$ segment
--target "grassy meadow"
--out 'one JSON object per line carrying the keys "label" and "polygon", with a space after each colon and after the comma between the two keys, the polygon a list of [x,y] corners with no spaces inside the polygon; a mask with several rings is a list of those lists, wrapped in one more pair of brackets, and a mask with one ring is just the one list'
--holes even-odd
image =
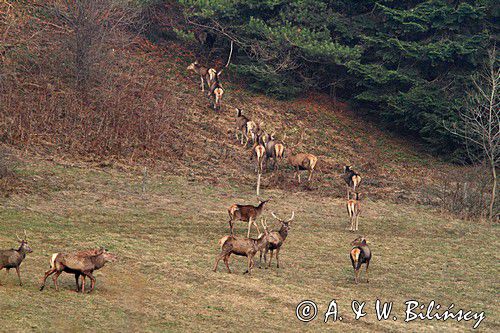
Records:
{"label": "grassy meadow", "polygon": [[[246,258],[231,256],[230,265],[235,274],[227,274],[222,261],[216,274],[212,270],[217,251],[217,240],[228,232],[227,207],[234,202],[256,202],[251,187],[234,183],[201,183],[185,177],[151,173],[146,180],[144,193],[142,174],[115,169],[94,169],[63,165],[41,160],[31,160],[17,170],[18,175],[29,181],[28,195],[14,195],[1,199],[0,222],[0,249],[16,246],[15,233],[27,229],[33,251],[21,266],[24,287],[19,287],[13,270],[8,277],[3,269],[0,273],[0,331],[69,332],[96,331],[144,332],[198,331],[202,332],[258,330],[267,332],[368,331],[462,332],[472,328],[474,321],[422,321],[404,322],[404,301],[412,299],[425,303],[434,300],[445,308],[451,303],[464,310],[485,311],[486,318],[479,327],[479,331],[498,331],[500,327],[498,316],[498,229],[441,216],[428,207],[391,203],[364,198],[359,233],[368,237],[373,254],[370,270],[371,280],[354,286],[353,273],[348,255],[355,234],[350,232],[342,199],[315,196],[312,191],[291,193],[264,189],[262,196],[273,198],[264,214],[276,229],[279,223],[272,222],[271,210],[284,217],[295,211],[296,217],[280,256],[283,268],[255,269],[251,276],[242,274],[246,267]],[[102,245],[119,256],[119,262],[109,264],[95,274],[97,281],[95,293],[82,295],[74,292],[74,277],[63,273],[59,279],[61,290],[56,292],[49,277],[45,291],[37,291],[41,278],[49,266],[50,255],[54,252],[93,248]],[[314,300],[319,308],[318,316],[313,322],[301,323],[295,316],[296,305],[304,299]],[[378,321],[375,317],[374,303],[376,299],[395,302],[393,312],[399,320]],[[323,315],[332,299],[337,301],[342,321],[323,323]],[[351,300],[366,301],[367,316],[356,321],[350,308]],[[240,222],[235,230],[239,234],[246,233],[245,224]]]}

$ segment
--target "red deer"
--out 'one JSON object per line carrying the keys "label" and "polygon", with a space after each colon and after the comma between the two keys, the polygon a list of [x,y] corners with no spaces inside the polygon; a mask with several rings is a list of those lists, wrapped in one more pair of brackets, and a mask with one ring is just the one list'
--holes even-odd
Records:
{"label": "red deer", "polygon": [[347,185],[347,197],[349,200],[349,194],[351,188],[355,193],[362,179],[359,173],[358,173],[351,169],[353,167],[351,166],[345,166],[344,169],[344,173],[342,176]]}
{"label": "red deer", "polygon": [[32,250],[28,244],[27,238],[26,231],[24,231],[24,239],[19,238],[16,233],[16,236],[21,244],[17,250],[13,249],[7,250],[0,250],[0,269],[1,271],[4,267],[8,273],[11,268],[15,268],[19,281],[20,286],[22,286],[22,280],[21,280],[19,267],[25,258],[28,253],[32,253]]}
{"label": "red deer", "polygon": [[284,144],[274,139],[274,134],[273,134],[269,137],[271,139],[266,143],[265,147],[266,149],[266,171],[267,169],[267,164],[270,159],[274,160],[273,161],[273,170],[277,170],[278,168],[278,161],[281,161],[284,157]]}
{"label": "red deer", "polygon": [[354,277],[356,285],[359,282],[360,270],[362,264],[366,264],[366,278],[367,284],[369,281],[369,276],[368,271],[369,265],[371,258],[371,253],[370,249],[367,244],[366,238],[360,236],[354,240],[351,244],[353,247],[350,252],[350,257],[352,265],[354,269]]}
{"label": "red deer", "polygon": [[201,89],[203,93],[205,91],[204,84],[205,80],[207,84],[208,89],[210,86],[209,69],[208,68],[203,66],[198,63],[198,59],[196,61],[192,63],[185,69],[190,70],[191,70],[200,76],[201,84]]}
{"label": "red deer", "polygon": [[249,118],[242,114],[242,110],[238,108],[236,108],[236,131],[235,136],[236,134],[236,140],[239,140],[238,133],[242,134],[241,135],[241,139],[240,142],[242,146],[244,143],[244,139],[246,139],[246,141],[245,145],[249,144],[248,143],[248,138],[247,123],[251,122]]}
{"label": "red deer", "polygon": [[347,205],[347,211],[350,218],[351,225],[350,228],[351,231],[357,231],[358,229],[359,216],[361,212],[359,198],[359,193],[355,191],[355,199],[351,199],[347,200],[346,207]]}
{"label": "red deer", "polygon": [[267,199],[269,200],[260,201],[258,206],[248,205],[241,205],[235,204],[231,205],[228,209],[228,213],[230,218],[229,222],[230,228],[230,235],[233,235],[234,225],[234,220],[240,220],[248,223],[248,230],[247,237],[249,237],[252,223],[256,228],[259,234],[260,232],[258,226],[255,222],[262,213],[264,205],[272,199]]}
{"label": "red deer", "polygon": [[217,72],[212,68],[208,70],[208,71],[210,86],[209,90],[208,97],[212,99],[213,106],[216,111],[220,110],[222,101],[222,97],[224,93],[224,90],[219,80],[219,76],[222,71]]}
{"label": "red deer", "polygon": [[312,175],[316,165],[318,159],[315,155],[306,153],[299,153],[293,156],[293,152],[289,148],[290,152],[287,158],[288,162],[295,168],[294,175],[294,180],[298,174],[298,179],[299,183],[301,182],[300,175],[300,170],[309,170],[308,181],[311,181]]}
{"label": "red deer", "polygon": [[267,226],[264,221],[261,221],[264,231],[257,239],[251,238],[243,238],[232,236],[228,236],[226,240],[223,242],[220,254],[217,256],[214,268],[215,273],[217,270],[219,261],[222,259],[226,266],[229,273],[231,273],[228,263],[229,261],[229,257],[233,254],[240,256],[246,256],[248,259],[248,265],[245,273],[251,274],[251,272],[254,266],[254,261],[253,259],[256,253],[260,251],[266,247],[269,241],[269,235]]}
{"label": "red deer", "polygon": [[77,284],[77,291],[80,290],[78,283],[78,277],[82,275],[82,286],[81,291],[84,292],[85,288],[85,277],[89,277],[91,280],[91,288],[89,293],[94,290],[96,280],[92,273],[93,271],[101,268],[108,262],[113,262],[117,260],[117,256],[102,248],[98,250],[83,251],[71,253],[55,253],[52,255],[50,264],[51,268],[45,274],[40,287],[40,291],[44,289],[46,280],[50,275],[55,274],[52,278],[57,292],[59,290],[57,280],[59,276],[63,271],[75,275],[75,279]]}
{"label": "red deer", "polygon": [[[265,249],[264,256],[264,262],[267,263],[267,252],[269,251],[271,252],[269,262],[266,268],[271,266],[272,259],[274,250],[276,250],[277,269],[280,267],[279,254],[280,250],[286,239],[290,228],[290,224],[294,218],[294,211],[292,211],[291,217],[286,221],[279,218],[272,211],[272,216],[281,223],[281,227],[279,231],[271,231],[269,234],[269,243]],[[260,254],[262,260],[262,250]]]}
{"label": "red deer", "polygon": [[256,143],[252,148],[252,152],[251,159],[256,158],[257,166],[256,164],[255,172],[257,172],[261,174],[263,170],[263,162],[265,158],[266,151],[264,146],[261,145]]}

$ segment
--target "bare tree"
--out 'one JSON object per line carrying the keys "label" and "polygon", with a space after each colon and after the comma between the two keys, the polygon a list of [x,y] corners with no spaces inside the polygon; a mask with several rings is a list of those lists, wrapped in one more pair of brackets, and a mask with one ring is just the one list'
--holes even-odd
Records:
{"label": "bare tree", "polygon": [[497,170],[500,159],[500,115],[499,106],[498,89],[500,82],[500,70],[497,59],[496,46],[488,52],[488,57],[487,62],[482,70],[471,77],[472,88],[467,93],[467,99],[464,107],[459,113],[460,122],[446,127],[450,132],[463,139],[470,157],[475,162],[486,161],[492,177],[491,196],[489,206],[489,220],[492,221],[494,217],[494,207],[496,198],[497,184]]}

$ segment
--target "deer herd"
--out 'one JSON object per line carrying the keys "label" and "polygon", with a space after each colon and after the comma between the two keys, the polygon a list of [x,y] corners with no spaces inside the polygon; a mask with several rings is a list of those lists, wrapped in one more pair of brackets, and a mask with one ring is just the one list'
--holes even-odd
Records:
{"label": "deer herd", "polygon": [[[229,222],[229,234],[219,239],[220,253],[217,255],[213,271],[217,271],[218,263],[223,260],[230,274],[229,257],[233,254],[247,257],[248,263],[246,273],[251,274],[254,264],[254,256],[259,253],[259,268],[261,266],[263,256],[265,268],[270,267],[274,252],[276,259],[276,268],[280,267],[279,253],[287,238],[295,214],[292,210],[291,217],[285,220],[278,217],[275,213],[271,212],[272,217],[280,224],[278,230],[269,230],[267,219],[262,217],[265,205],[272,199],[259,201],[258,206],[234,204],[228,208]],[[251,158],[256,160],[255,170],[260,174],[268,169],[268,161],[272,160],[272,169],[277,171],[285,159],[294,170],[294,177],[301,183],[300,170],[308,170],[308,182],[310,182],[318,160],[315,155],[308,153],[294,153],[292,148],[286,148],[287,153],[285,158],[285,134],[283,140],[277,140],[274,133],[269,133],[263,129],[262,123],[258,123],[246,116],[240,108],[236,108],[235,137],[245,147],[251,146]],[[50,269],[44,273],[39,290],[44,290],[46,279],[52,275],[54,286],[58,290],[58,277],[63,272],[74,274],[77,292],[85,292],[85,280],[88,276],[91,282],[89,293],[94,290],[96,279],[92,272],[101,268],[108,262],[117,261],[117,256],[102,248],[90,250],[52,254],[50,261]],[[224,90],[219,79],[222,71],[200,65],[197,60],[188,66],[186,70],[191,70],[200,76],[200,86],[203,93],[208,86],[208,96],[214,109],[220,112]],[[344,166],[342,177],[347,187],[346,206],[350,223],[349,231],[358,231],[358,222],[361,210],[358,188],[362,178],[351,166]],[[18,249],[0,250],[0,270],[5,268],[8,274],[10,269],[15,269],[21,286],[20,265],[32,250],[28,243],[26,231],[23,238],[17,237],[20,244]],[[366,264],[366,279],[368,283],[368,269],[371,257],[371,251],[364,236],[359,236],[351,243],[352,247],[349,255],[354,271],[354,280],[357,285],[359,281],[361,264]],[[247,237],[234,235],[234,225],[236,221],[248,222]],[[250,238],[252,224],[257,230],[258,238]],[[262,233],[257,224],[261,217]],[[230,62],[232,48],[226,67]],[[270,257],[268,262],[267,255],[270,251]],[[349,197],[354,192],[353,198]]]}
{"label": "deer herd", "polygon": [[[231,271],[228,263],[230,255],[246,256],[248,260],[248,266],[245,272],[250,274],[254,265],[254,256],[260,251],[259,268],[264,254],[264,264],[267,264],[267,253],[271,251],[269,262],[265,268],[270,267],[273,254],[276,250],[277,267],[279,267],[279,252],[287,237],[290,225],[296,213],[292,212],[291,218],[285,221],[279,218],[272,211],[272,215],[281,225],[279,231],[269,231],[266,218],[260,219],[263,230],[261,234],[257,220],[262,214],[267,200],[261,200],[257,206],[249,205],[233,204],[228,208],[229,220],[229,234],[219,239],[220,253],[216,259],[214,271],[217,271],[219,261],[223,260],[229,273]],[[265,130],[262,122],[256,122],[243,113],[243,109],[236,107],[235,136],[237,141],[244,147],[251,147],[250,160],[255,160],[255,172],[259,175],[268,171],[268,163],[272,160],[272,170],[277,170],[285,159],[294,171],[293,179],[297,179],[301,183],[300,171],[304,170],[308,171],[308,182],[311,182],[318,160],[316,155],[301,152],[294,153],[294,149],[290,147],[286,148],[287,153],[285,157],[285,133],[282,140],[277,140],[274,132],[270,133]],[[347,187],[347,193],[346,206],[350,223],[349,231],[358,231],[361,209],[358,188],[362,179],[359,173],[353,170],[351,166],[345,166],[342,177]],[[215,110],[220,112],[222,96],[224,91],[220,82],[220,75],[222,71],[200,65],[197,60],[188,66],[186,70],[191,70],[200,76],[202,93],[204,90],[204,80],[210,88],[207,95],[211,100]],[[364,237],[360,236],[353,241],[350,257],[355,274],[355,282],[358,283],[360,266],[365,263],[367,275],[371,253]],[[234,235],[234,221],[248,222],[247,236],[243,237]],[[250,238],[252,224],[257,230],[258,238]],[[226,68],[229,63],[232,51],[232,46],[231,51]],[[353,192],[353,198],[349,197]]]}

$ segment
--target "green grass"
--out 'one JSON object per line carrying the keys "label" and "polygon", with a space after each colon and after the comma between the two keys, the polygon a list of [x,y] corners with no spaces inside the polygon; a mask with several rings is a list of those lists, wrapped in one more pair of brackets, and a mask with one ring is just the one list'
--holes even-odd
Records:
{"label": "green grass", "polygon": [[[145,331],[245,331],[253,327],[263,331],[323,331],[328,328],[337,331],[462,331],[471,329],[473,322],[439,321],[403,323],[404,301],[414,299],[427,303],[433,299],[445,307],[454,302],[456,308],[487,312],[479,331],[498,331],[498,278],[497,229],[444,217],[426,207],[364,201],[359,231],[369,239],[373,253],[370,283],[353,284],[349,258],[350,242],[356,235],[346,230],[347,221],[342,199],[313,196],[307,193],[287,193],[273,190],[265,191],[264,196],[274,196],[265,215],[270,218],[271,209],[284,217],[295,209],[296,218],[281,254],[283,269],[255,269],[251,276],[243,275],[246,259],[233,256],[230,264],[235,274],[228,274],[221,263],[217,273],[212,272],[218,239],[228,231],[226,208],[233,202],[257,202],[252,190],[240,184],[206,184],[188,181],[180,177],[151,174],[144,194],[141,190],[142,176],[111,170],[107,172],[77,168],[66,168],[38,162],[27,166],[19,173],[35,180],[33,193],[3,199],[0,214],[0,249],[16,246],[15,233],[27,229],[33,251],[22,264],[23,287],[18,286],[15,274],[0,271],[0,331],[118,331],[122,332]],[[64,274],[60,278],[61,291],[56,292],[49,278],[45,291],[39,292],[37,288],[53,252],[92,248],[102,245],[119,255],[120,261],[108,265],[96,273],[97,285],[94,294],[83,295],[74,293],[74,277]],[[295,306],[304,299],[314,300],[319,306],[319,317],[308,325],[295,319]],[[383,301],[393,301],[398,321],[378,322],[372,306],[377,298]],[[324,324],[322,316],[331,299],[337,299],[344,321]],[[353,299],[367,302],[367,316],[355,322],[349,305]],[[237,225],[237,234],[245,234],[244,223]]]}

